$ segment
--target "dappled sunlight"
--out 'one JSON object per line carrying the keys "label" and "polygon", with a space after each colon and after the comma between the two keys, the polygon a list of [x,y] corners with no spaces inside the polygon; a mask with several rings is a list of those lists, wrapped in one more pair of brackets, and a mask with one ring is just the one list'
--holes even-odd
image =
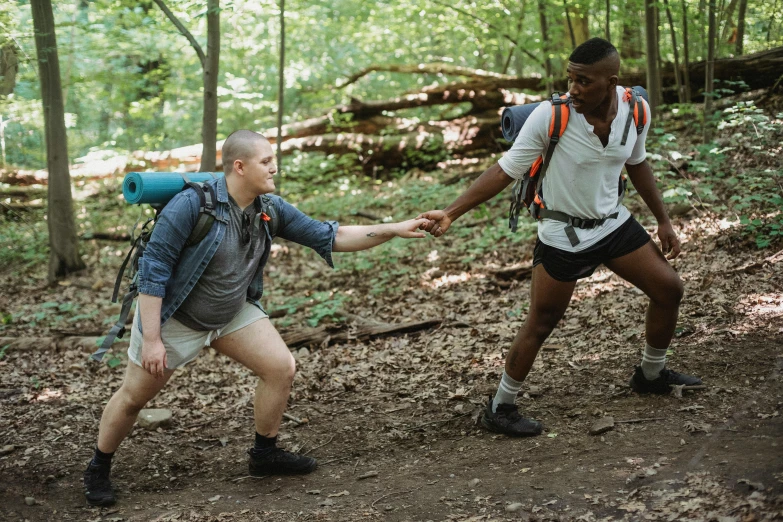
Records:
{"label": "dappled sunlight", "polygon": [[783,293],[763,294],[752,293],[744,296],[734,308],[737,313],[741,313],[745,315],[758,315],[783,318]]}
{"label": "dappled sunlight", "polygon": [[468,272],[464,272],[457,274],[444,274],[435,278],[428,279],[428,274],[438,273],[440,270],[436,268],[426,271],[421,277],[421,284],[426,287],[434,289],[451,286],[470,281],[472,279],[482,279],[486,278],[486,274],[472,274]]}
{"label": "dappled sunlight", "polygon": [[58,390],[54,390],[47,388],[45,388],[32,399],[32,402],[46,402],[57,399],[62,397],[63,395],[62,391]]}

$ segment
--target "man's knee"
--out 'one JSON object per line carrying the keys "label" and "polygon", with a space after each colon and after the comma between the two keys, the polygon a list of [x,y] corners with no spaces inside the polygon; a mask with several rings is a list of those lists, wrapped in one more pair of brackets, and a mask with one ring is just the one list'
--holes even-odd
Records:
{"label": "man's knee", "polygon": [[290,352],[286,349],[284,353],[270,357],[261,365],[253,369],[254,373],[259,377],[266,382],[277,382],[290,385],[293,382],[296,371],[296,363],[294,358]]}
{"label": "man's knee", "polygon": [[538,311],[535,313],[531,313],[527,321],[526,328],[528,332],[535,336],[538,340],[542,342],[550,335],[557,325],[563,314],[549,311]]}
{"label": "man's knee", "polygon": [[684,286],[682,281],[676,273],[674,273],[665,284],[660,287],[660,291],[656,293],[656,295],[650,298],[660,306],[668,308],[678,308],[684,296]]}
{"label": "man's knee", "polygon": [[145,407],[148,401],[146,395],[138,392],[130,387],[122,386],[117,393],[117,406],[125,416],[137,416],[140,411]]}

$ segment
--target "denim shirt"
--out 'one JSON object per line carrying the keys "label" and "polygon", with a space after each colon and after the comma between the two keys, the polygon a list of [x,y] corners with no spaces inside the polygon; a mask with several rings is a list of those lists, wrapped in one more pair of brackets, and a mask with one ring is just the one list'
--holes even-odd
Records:
{"label": "denim shirt", "polygon": [[[193,190],[184,190],[172,198],[159,215],[148,244],[139,262],[138,279],[139,293],[162,298],[161,325],[169,319],[186,298],[208,265],[225,235],[229,213],[228,193],[225,177],[207,181],[215,190],[217,202],[215,222],[203,240],[186,248],[185,243],[198,218],[199,210],[199,195]],[[277,236],[313,249],[334,269],[331,252],[339,224],[334,221],[323,222],[312,219],[278,196],[268,195],[277,212]],[[255,228],[267,234],[267,241],[258,266],[247,292],[247,301],[263,310],[259,301],[263,293],[263,270],[269,258],[273,238],[268,223],[256,217],[264,225]]]}

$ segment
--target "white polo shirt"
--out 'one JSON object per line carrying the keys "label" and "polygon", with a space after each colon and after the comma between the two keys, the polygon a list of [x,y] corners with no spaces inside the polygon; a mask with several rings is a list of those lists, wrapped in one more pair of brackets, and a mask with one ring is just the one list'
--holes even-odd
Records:
{"label": "white polo shirt", "polygon": [[[645,141],[651,121],[648,104],[644,102],[648,122],[638,137],[632,121],[625,146],[620,145],[631,105],[623,100],[625,89],[619,85],[616,90],[618,101],[617,115],[612,123],[607,146],[603,145],[583,115],[576,112],[569,104],[570,116],[566,130],[554,150],[543,185],[544,200],[547,208],[585,219],[601,218],[616,212],[620,213],[616,219],[608,219],[600,226],[593,229],[574,229],[580,241],[576,247],[572,246],[564,230],[567,224],[544,218],[538,222],[538,237],[544,244],[570,252],[577,252],[589,248],[623,224],[631,215],[624,205],[618,203],[618,180],[625,164],[637,165],[646,159]],[[511,178],[520,179],[539,156],[545,153],[549,143],[548,130],[552,114],[552,102],[542,102],[530,115],[510,150],[499,161],[500,166]]]}

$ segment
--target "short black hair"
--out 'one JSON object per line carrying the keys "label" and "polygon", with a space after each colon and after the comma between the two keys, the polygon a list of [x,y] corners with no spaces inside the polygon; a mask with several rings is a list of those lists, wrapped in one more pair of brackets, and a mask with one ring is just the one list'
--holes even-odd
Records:
{"label": "short black hair", "polygon": [[604,39],[595,37],[588,40],[576,47],[569,57],[569,61],[573,63],[588,65],[596,63],[610,56],[618,54],[617,49],[608,41]]}

